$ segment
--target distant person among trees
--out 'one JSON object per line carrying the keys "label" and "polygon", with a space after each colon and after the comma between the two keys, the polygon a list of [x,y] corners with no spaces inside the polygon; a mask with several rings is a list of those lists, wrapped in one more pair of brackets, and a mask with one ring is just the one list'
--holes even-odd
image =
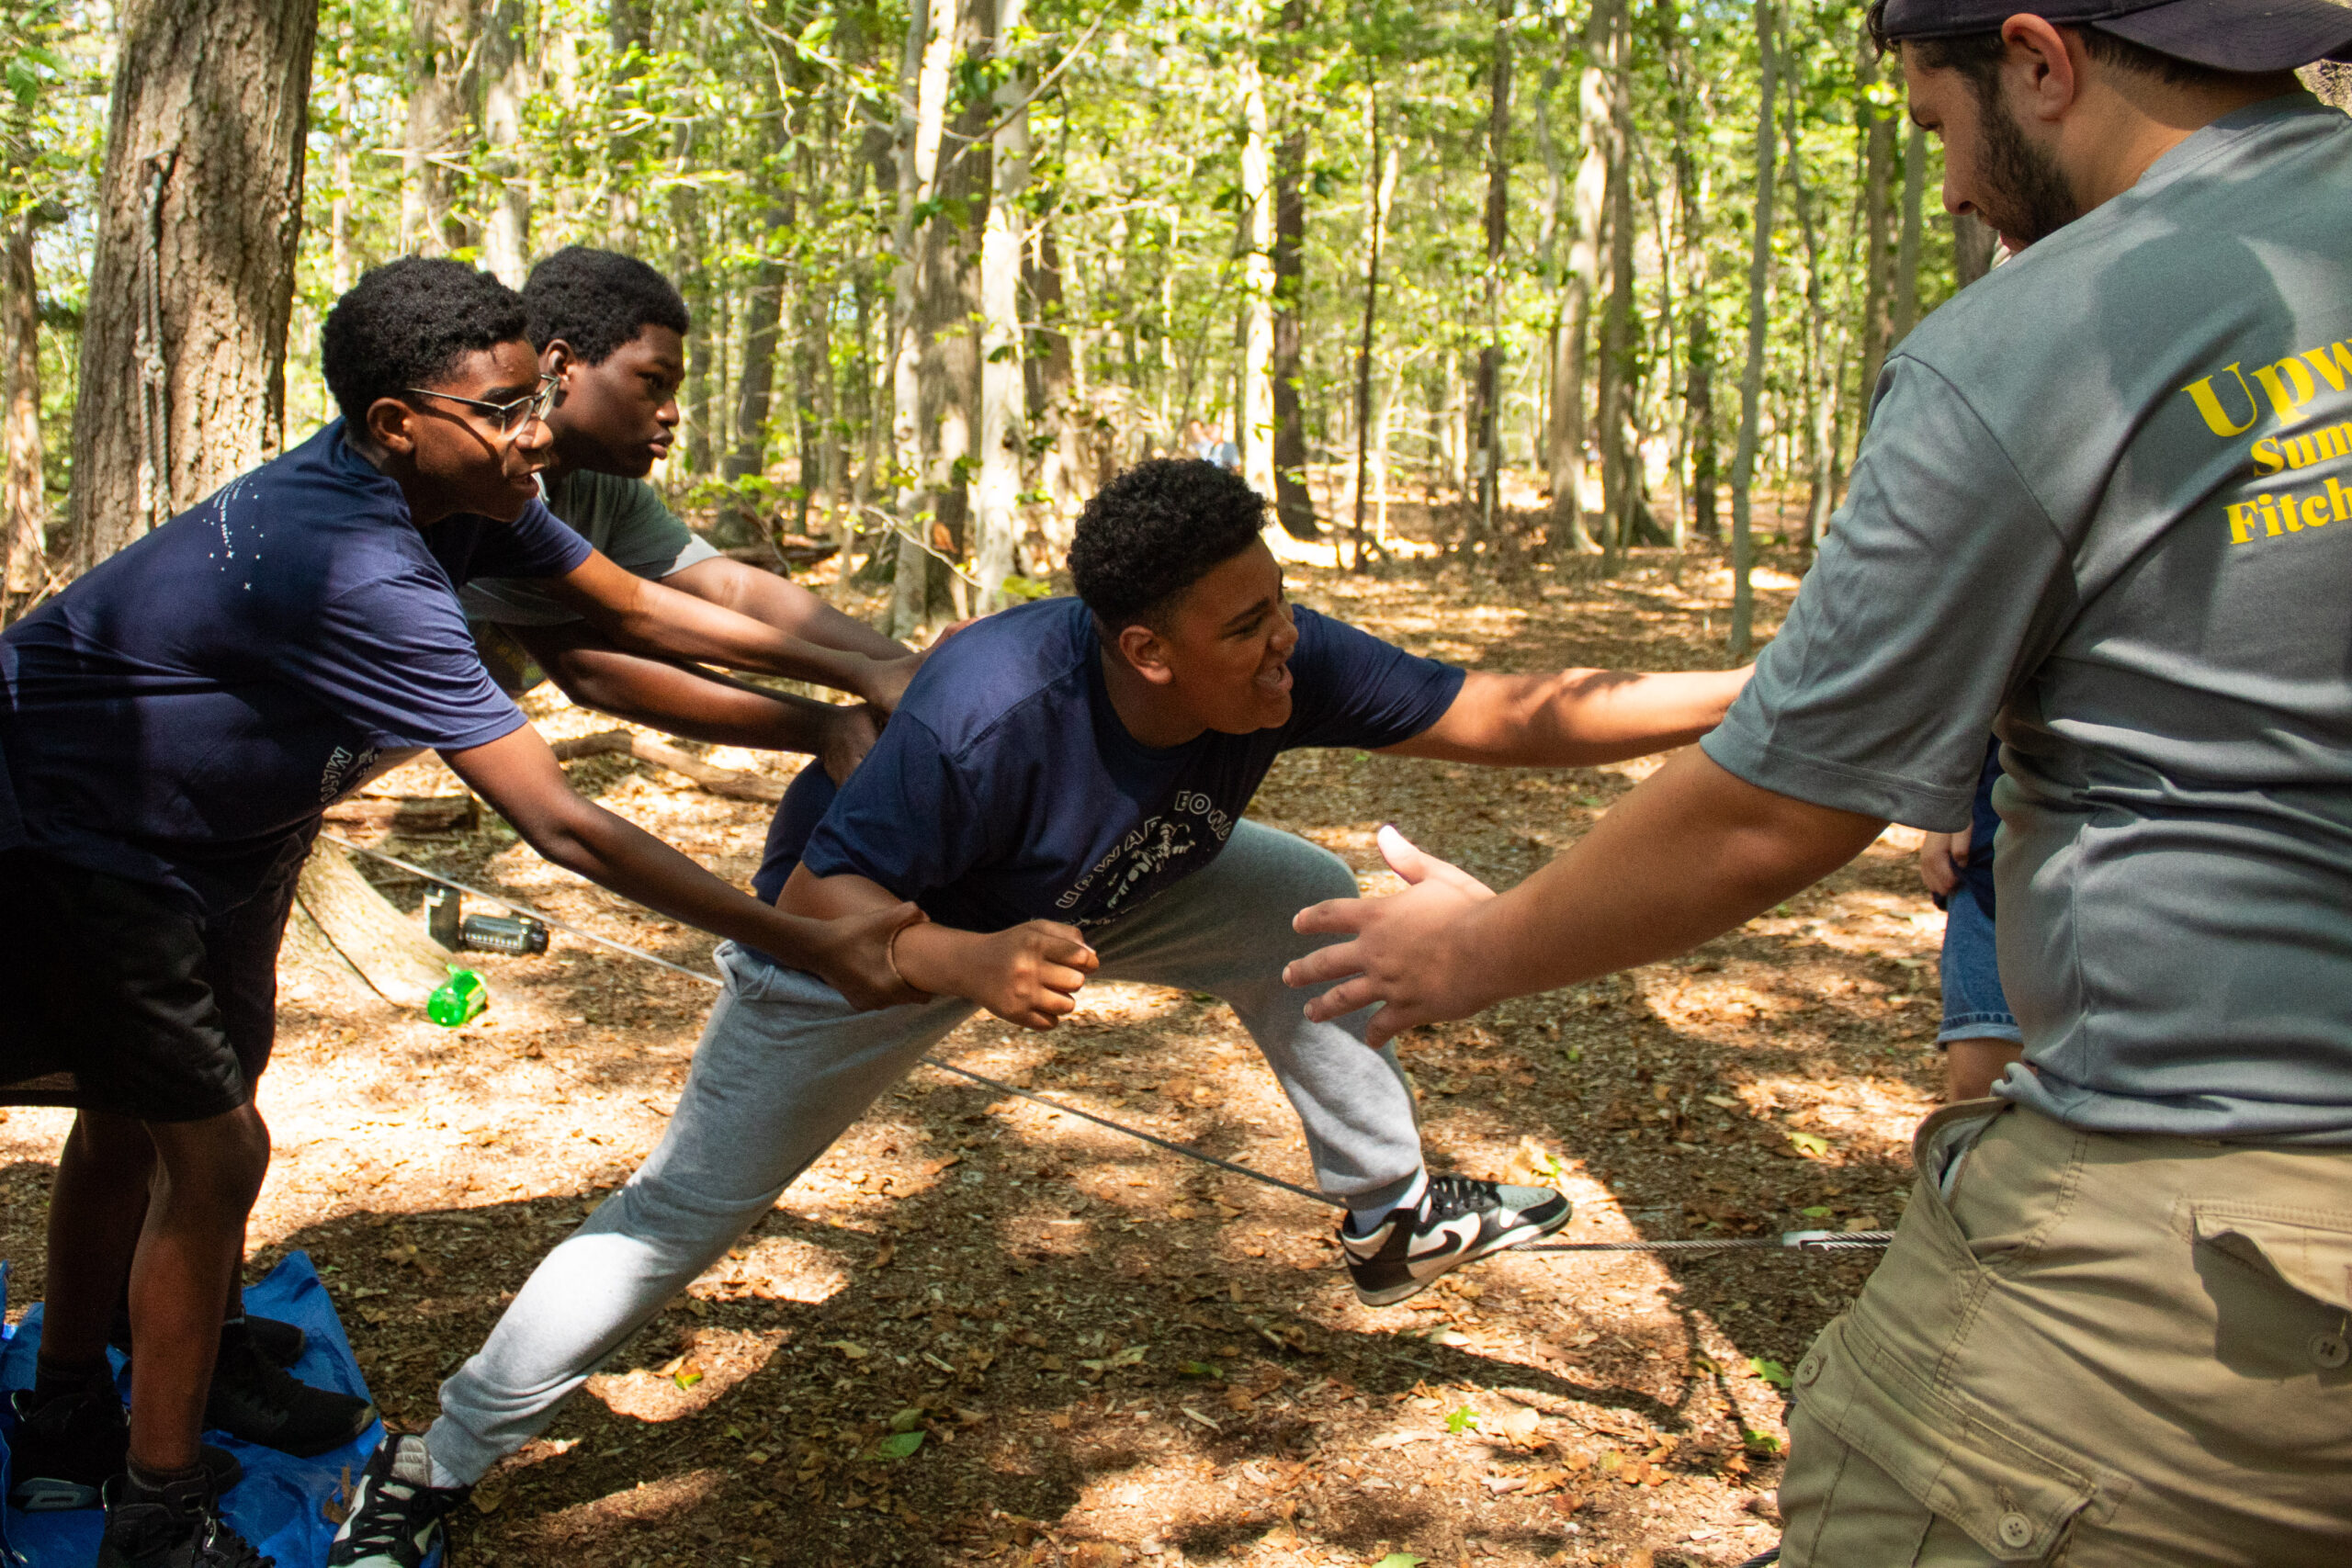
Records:
{"label": "distant person among trees", "polygon": [[1936,1043],[1946,1057],[1946,1099],[1952,1103],[1986,1097],[2010,1064],[2020,1059],[2022,1034],[2001,986],[1996,942],[1995,840],[2000,818],[1992,803],[1993,785],[2001,775],[1997,739],[1989,744],[1972,804],[1972,823],[1953,833],[1926,832],[1917,856],[1921,879],[1948,918],[1939,964],[1943,1013]]}
{"label": "distant person among trees", "polygon": [[684,340],[692,321],[677,288],[647,264],[620,254],[573,245],[535,265],[523,289],[531,340],[557,389],[547,417],[552,447],[540,480],[548,510],[629,572],[754,618],[810,645],[800,677],[869,699],[866,705],[835,705],[763,690],[687,662],[658,660],[626,649],[540,583],[513,579],[476,579],[460,594],[487,665],[504,689],[519,694],[543,671],[577,704],[695,740],[817,754],[835,778],[843,777],[874,740],[878,716],[893,705],[922,659],[785,578],[723,557],[673,514],[645,476],[670,449],[682,415],[675,397],[685,374]]}
{"label": "distant person among trees", "polygon": [[[325,1451],[367,1428],[372,1407],[296,1382],[265,1358],[243,1323],[239,1280],[246,1220],[269,1163],[269,1137],[253,1099],[272,1048],[277,956],[294,883],[327,805],[420,750],[432,748],[547,858],[665,914],[821,971],[867,1008],[913,998],[890,969],[889,942],[913,906],[829,922],[789,914],[747,896],[571,790],[552,753],[481,667],[457,594],[476,575],[539,579],[621,648],[779,674],[809,668],[807,647],[764,625],[625,572],[540,505],[536,475],[550,453],[544,411],[556,388],[526,337],[524,300],[492,278],[454,261],[407,258],[372,271],[335,305],[323,326],[323,374],[345,417],[115,554],[0,637],[0,953],[10,1004],[0,1025],[0,1086],[70,1070],[83,1106],[61,1156],[50,1209],[46,1304],[34,1388],[16,1394],[11,1495],[21,1507],[107,1506],[100,1568],[179,1568],[254,1561],[216,1506],[240,1470],[227,1451],[198,1445],[206,1426],[302,1455]],[[127,1424],[106,1354],[109,1324],[128,1288],[132,1399]]]}
{"label": "distant person among trees", "polygon": [[1292,965],[1319,1018],[1379,1002],[1370,1037],[1680,953],[1771,907],[1852,858],[1892,819],[1952,832],[1968,823],[1988,730],[2000,735],[1999,974],[2025,1046],[1996,1094],[1928,1117],[1913,1145],[1919,1179],[1885,1260],[1795,1369],[1790,1462],[1781,1487],[1784,1568],[2063,1562],[2073,1568],[2342,1568],[2352,1553],[2352,522],[2342,510],[2352,458],[2325,434],[2352,412],[2352,122],[2301,90],[2291,68],[2352,55],[2352,10],[2326,0],[2085,0],[2036,14],[1984,0],[1879,0],[1870,24],[1900,55],[1913,119],[1943,139],[1946,207],[1984,218],[2014,254],[1915,329],[1888,358],[1844,508],[1748,688],[1720,728],[1636,788],[1568,852],[1500,897],[1439,863],[1397,898],[1306,909],[1301,931],[1354,937]]}
{"label": "distant person among trees", "polygon": [[1185,446],[1192,456],[1231,472],[1238,472],[1243,465],[1239,448],[1230,440],[1197,418],[1188,422],[1185,430]]}
{"label": "distant person among trees", "polygon": [[1685,744],[1714,725],[1748,672],[1464,674],[1287,602],[1281,568],[1261,536],[1266,502],[1238,477],[1194,460],[1169,457],[1123,472],[1087,504],[1069,557],[1079,597],[1043,600],[980,620],[933,652],[869,759],[837,790],[820,770],[805,769],[779,808],[755,889],[804,917],[872,919],[911,898],[933,920],[899,933],[892,958],[921,1004],[865,1011],[800,964],[738,942],[718,950],[725,983],[663,1141],[631,1180],[538,1266],[481,1350],[442,1386],[442,1415],[424,1436],[392,1438],[378,1457],[329,1561],[356,1568],[413,1568],[468,1486],[540,1430],[600,1363],[772,1208],[785,1189],[917,1060],[979,1009],[1033,1030],[1053,1027],[1090,974],[1213,993],[1234,1007],[1299,1114],[1318,1186],[1348,1207],[1338,1239],[1360,1301],[1379,1307],[1406,1300],[1449,1269],[1555,1230],[1570,1213],[1561,1193],[1425,1171],[1412,1099],[1392,1051],[1365,1049],[1361,1017],[1314,1021],[1279,976],[1283,961],[1314,946],[1289,929],[1300,901],[1354,891],[1353,874],[1331,852],[1243,818],[1259,781],[1284,750],[1337,747],[1508,766],[1583,766]]}

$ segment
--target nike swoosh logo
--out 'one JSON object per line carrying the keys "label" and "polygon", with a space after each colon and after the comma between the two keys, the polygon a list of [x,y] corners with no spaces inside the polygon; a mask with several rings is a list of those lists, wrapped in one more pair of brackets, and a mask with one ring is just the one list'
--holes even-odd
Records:
{"label": "nike swoosh logo", "polygon": [[1408,1263],[1414,1264],[1444,1258],[1463,1250],[1474,1243],[1480,1234],[1481,1223],[1476,1215],[1464,1215],[1441,1222],[1425,1238],[1419,1238],[1408,1247]]}

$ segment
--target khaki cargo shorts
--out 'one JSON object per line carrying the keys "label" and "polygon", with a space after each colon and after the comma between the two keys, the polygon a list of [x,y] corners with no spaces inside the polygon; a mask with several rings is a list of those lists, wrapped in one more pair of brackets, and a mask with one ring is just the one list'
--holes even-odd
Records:
{"label": "khaki cargo shorts", "polygon": [[1978,1100],[1931,1116],[1914,1143],[1920,1179],[1889,1253],[1852,1308],[1826,1328],[1796,1370],[1790,1464],[1781,1490],[1784,1568],[1962,1568],[1999,1562],[2086,1568],[2342,1568],[2352,1565],[2352,1152],[2080,1133],[2034,1111]]}

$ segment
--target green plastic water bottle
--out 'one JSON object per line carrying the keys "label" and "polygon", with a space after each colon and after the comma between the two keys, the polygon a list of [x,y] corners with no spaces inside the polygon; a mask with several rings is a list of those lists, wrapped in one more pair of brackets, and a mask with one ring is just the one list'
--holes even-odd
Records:
{"label": "green plastic water bottle", "polygon": [[432,1021],[446,1028],[458,1028],[485,1010],[489,1001],[488,988],[481,976],[474,970],[451,966],[449,978],[430,995],[425,1011]]}

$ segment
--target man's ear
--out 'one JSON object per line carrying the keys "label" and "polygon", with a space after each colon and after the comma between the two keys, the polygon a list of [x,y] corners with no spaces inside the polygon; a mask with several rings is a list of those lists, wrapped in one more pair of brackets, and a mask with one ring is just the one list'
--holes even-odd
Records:
{"label": "man's ear", "polygon": [[1148,626],[1137,624],[1122,628],[1114,642],[1119,655],[1149,683],[1166,685],[1173,680],[1173,672],[1167,660],[1168,649],[1163,638]]}
{"label": "man's ear", "polygon": [[2000,30],[2007,49],[2002,73],[2013,95],[2010,101],[2022,118],[2026,116],[2054,122],[2075,102],[2080,85],[2080,41],[2038,16],[2021,13],[2008,17]]}
{"label": "man's ear", "polygon": [[413,455],[415,446],[413,424],[417,412],[401,399],[387,397],[373,401],[366,412],[364,423],[368,435],[374,444],[386,451],[403,456]]}
{"label": "man's ear", "polygon": [[563,376],[568,367],[579,359],[567,341],[559,338],[550,341],[539,353],[538,361],[540,372],[544,375]]}

